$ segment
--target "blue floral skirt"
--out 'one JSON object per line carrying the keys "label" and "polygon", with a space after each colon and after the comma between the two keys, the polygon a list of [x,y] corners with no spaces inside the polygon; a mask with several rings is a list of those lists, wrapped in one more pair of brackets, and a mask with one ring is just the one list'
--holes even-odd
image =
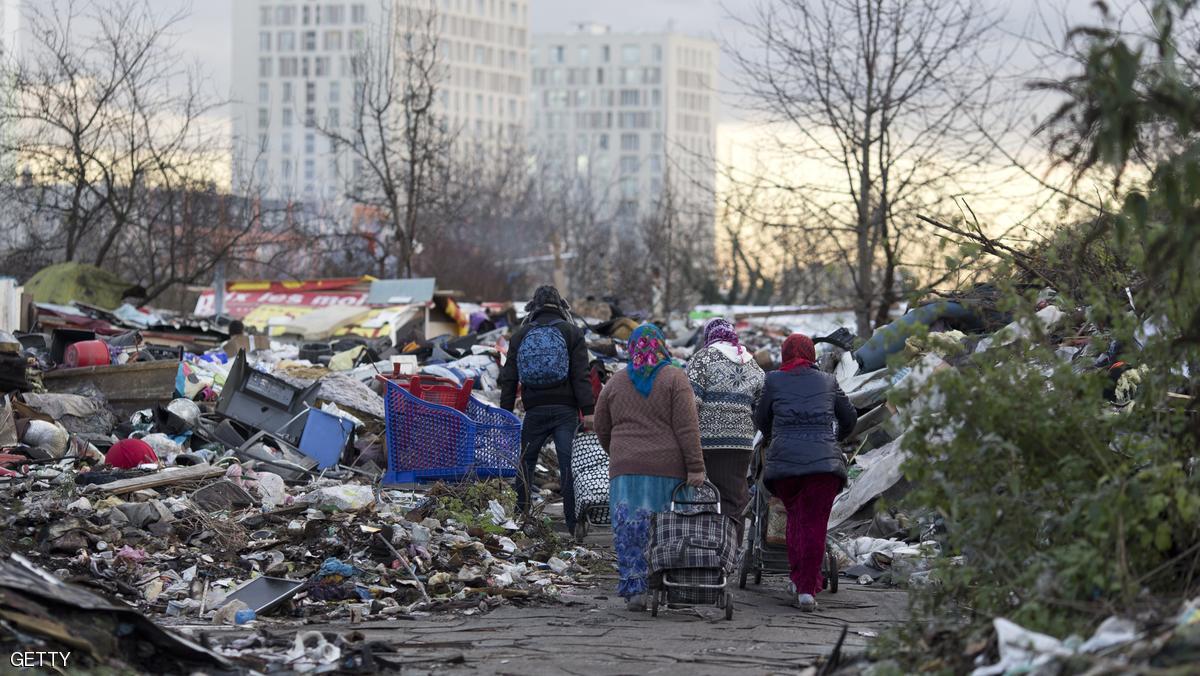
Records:
{"label": "blue floral skirt", "polygon": [[669,510],[672,493],[681,481],[675,478],[643,475],[623,475],[610,480],[610,508],[612,512],[612,527],[620,580],[617,591],[620,596],[627,599],[647,592],[649,588],[648,554],[651,514]]}

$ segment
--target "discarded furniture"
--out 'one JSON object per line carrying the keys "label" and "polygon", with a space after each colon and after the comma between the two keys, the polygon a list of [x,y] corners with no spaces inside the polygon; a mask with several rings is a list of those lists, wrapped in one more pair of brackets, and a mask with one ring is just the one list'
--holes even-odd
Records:
{"label": "discarded furniture", "polygon": [[178,361],[150,361],[110,366],[95,366],[47,371],[42,378],[49,392],[62,393],[76,391],[87,382],[93,383],[106,397],[110,406],[117,415],[126,418],[136,412],[174,398],[177,377],[180,365]]}

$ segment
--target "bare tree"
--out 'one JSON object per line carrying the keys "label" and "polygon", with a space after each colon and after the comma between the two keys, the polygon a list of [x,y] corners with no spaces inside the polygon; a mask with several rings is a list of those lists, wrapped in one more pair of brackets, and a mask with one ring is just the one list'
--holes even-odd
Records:
{"label": "bare tree", "polygon": [[353,173],[346,197],[377,219],[383,227],[379,235],[377,262],[383,275],[390,260],[395,276],[411,276],[425,226],[439,211],[445,211],[442,188],[449,180],[457,136],[437,110],[437,98],[449,71],[442,61],[439,16],[434,2],[398,3],[382,0],[380,20],[351,61],[357,81],[353,111],[347,125],[317,125],[322,134],[350,158]]}
{"label": "bare tree", "polygon": [[205,132],[202,121],[221,103],[203,95],[199,73],[179,67],[180,58],[171,46],[171,32],[185,17],[180,12],[159,20],[149,2],[132,0],[104,6],[72,0],[34,5],[28,11],[30,44],[28,59],[8,61],[2,78],[12,82],[16,91],[0,113],[10,132],[0,140],[0,152],[16,158],[27,184],[16,196],[54,225],[32,243],[60,252],[64,261],[83,260],[99,265],[109,263],[135,223],[145,216],[150,192],[207,171],[212,159],[213,137]]}
{"label": "bare tree", "polygon": [[803,0],[774,0],[760,4],[755,18],[745,22],[754,45],[732,56],[744,74],[749,104],[783,129],[776,142],[802,164],[801,178],[777,182],[774,187],[793,194],[793,212],[778,221],[822,235],[808,255],[837,262],[846,267],[854,287],[853,301],[860,335],[869,335],[874,326],[887,321],[890,307],[900,298],[900,270],[907,258],[925,251],[930,238],[913,216],[917,210],[939,209],[946,197],[964,192],[965,176],[974,175],[986,162],[992,147],[971,123],[989,105],[994,77],[984,58],[995,19],[975,0],[829,0],[817,4]]}

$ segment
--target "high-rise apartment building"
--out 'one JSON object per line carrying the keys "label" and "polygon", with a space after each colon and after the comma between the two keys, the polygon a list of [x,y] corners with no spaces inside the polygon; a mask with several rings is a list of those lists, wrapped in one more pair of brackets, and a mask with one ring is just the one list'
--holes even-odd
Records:
{"label": "high-rise apartment building", "polygon": [[618,222],[630,223],[650,215],[669,194],[675,208],[712,222],[718,45],[712,41],[671,33],[612,33],[604,26],[584,25],[574,33],[534,35],[532,43],[531,140],[544,173],[574,180],[585,180],[596,202],[607,206]]}
{"label": "high-rise apartment building", "polygon": [[250,184],[268,198],[308,200],[335,200],[345,193],[346,182],[364,169],[345,153],[337,154],[316,127],[349,125],[362,79],[357,58],[390,11],[433,10],[444,78],[438,93],[438,112],[462,140],[496,147],[519,139],[525,131],[529,81],[528,44],[528,0],[238,0],[233,7],[233,81],[234,189]]}

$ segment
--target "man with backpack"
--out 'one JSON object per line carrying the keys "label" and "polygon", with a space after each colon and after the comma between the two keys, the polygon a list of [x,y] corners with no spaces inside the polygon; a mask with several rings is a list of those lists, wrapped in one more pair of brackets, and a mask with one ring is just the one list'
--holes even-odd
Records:
{"label": "man with backpack", "polygon": [[522,451],[515,488],[518,496],[518,508],[524,513],[530,505],[530,487],[540,450],[549,438],[553,438],[557,453],[566,526],[572,534],[575,529],[575,505],[573,479],[570,473],[572,444],[582,415],[585,427],[590,427],[595,403],[589,376],[589,356],[583,331],[571,322],[570,307],[554,286],[542,286],[536,290],[533,301],[526,306],[527,317],[511,338],[507,360],[501,370],[499,381],[502,390],[501,407],[509,411],[514,410],[519,384],[525,411],[521,438]]}

